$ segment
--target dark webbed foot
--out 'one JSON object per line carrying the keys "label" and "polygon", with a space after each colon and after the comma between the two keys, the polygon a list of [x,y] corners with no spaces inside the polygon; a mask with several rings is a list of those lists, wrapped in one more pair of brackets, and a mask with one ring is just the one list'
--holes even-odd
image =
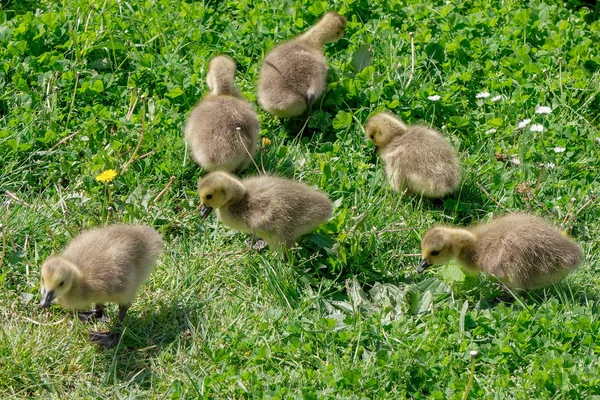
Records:
{"label": "dark webbed foot", "polygon": [[490,302],[494,304],[505,303],[514,303],[515,301],[515,297],[511,294],[503,294],[495,297],[490,300]]}
{"label": "dark webbed foot", "polygon": [[89,331],[89,341],[93,343],[97,344],[105,349],[113,347],[119,343],[120,335],[120,328],[127,312],[130,304],[119,304],[119,312],[117,322],[114,327],[110,332]]}
{"label": "dark webbed foot", "polygon": [[102,304],[96,304],[94,309],[87,311],[82,312],[78,312],[78,317],[80,321],[85,322],[93,322],[93,321],[102,319],[104,315],[104,311],[103,313],[104,308]]}
{"label": "dark webbed foot", "polygon": [[257,251],[261,251],[263,249],[267,246],[267,244],[264,240],[260,239],[258,239],[252,246],[253,249]]}
{"label": "dark webbed foot", "polygon": [[492,298],[491,302],[497,304],[501,302],[506,303],[514,303],[516,299],[514,295],[505,285],[500,282],[495,282],[494,285],[504,293]]}
{"label": "dark webbed foot", "polygon": [[113,331],[107,332],[89,331],[89,341],[96,344],[105,349],[113,347],[119,343],[120,336],[119,332]]}
{"label": "dark webbed foot", "polygon": [[252,248],[257,251],[260,251],[266,247],[267,247],[267,243],[263,240],[258,238],[255,242],[253,237],[247,239],[245,243]]}

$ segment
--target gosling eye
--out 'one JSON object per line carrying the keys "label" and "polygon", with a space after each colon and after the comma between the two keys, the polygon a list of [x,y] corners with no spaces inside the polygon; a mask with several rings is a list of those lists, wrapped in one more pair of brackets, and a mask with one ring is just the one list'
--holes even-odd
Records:
{"label": "gosling eye", "polygon": [[207,196],[206,194],[206,199],[209,200],[210,200],[214,197],[213,196],[212,194],[208,194]]}
{"label": "gosling eye", "polygon": [[62,281],[59,285],[59,287],[62,287],[64,285],[65,281]]}
{"label": "gosling eye", "polygon": [[437,251],[433,251],[429,254],[431,254],[431,256],[435,256],[439,255],[440,251],[435,250]]}

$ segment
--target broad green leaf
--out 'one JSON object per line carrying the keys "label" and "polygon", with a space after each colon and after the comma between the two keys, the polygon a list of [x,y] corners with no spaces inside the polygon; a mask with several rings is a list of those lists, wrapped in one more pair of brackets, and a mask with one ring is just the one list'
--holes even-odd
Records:
{"label": "broad green leaf", "polygon": [[334,129],[338,130],[342,129],[347,128],[351,125],[352,121],[352,114],[348,112],[344,111],[339,111],[333,121],[333,125]]}
{"label": "broad green leaf", "polygon": [[357,73],[361,71],[372,64],[372,59],[371,46],[368,44],[364,44],[357,49],[353,55],[352,60],[352,65],[354,69]]}
{"label": "broad green leaf", "polygon": [[102,80],[97,79],[99,80],[95,80],[90,88],[92,90],[98,93],[100,93],[104,91],[104,85],[102,81]]}
{"label": "broad green leaf", "polygon": [[183,90],[179,87],[174,87],[176,88],[171,89],[166,95],[171,98],[175,98],[180,96],[184,94]]}

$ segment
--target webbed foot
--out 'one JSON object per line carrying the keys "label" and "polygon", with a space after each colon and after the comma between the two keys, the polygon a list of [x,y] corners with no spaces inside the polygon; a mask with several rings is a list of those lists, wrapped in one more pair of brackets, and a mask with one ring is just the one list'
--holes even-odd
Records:
{"label": "webbed foot", "polygon": [[104,315],[104,311],[103,313],[104,307],[101,305],[96,305],[94,309],[87,311],[81,311],[77,313],[78,315],[79,320],[83,322],[91,322],[102,319]]}
{"label": "webbed foot", "polygon": [[105,349],[113,347],[119,343],[120,336],[119,332],[113,331],[107,332],[89,331],[89,341],[96,344]]}

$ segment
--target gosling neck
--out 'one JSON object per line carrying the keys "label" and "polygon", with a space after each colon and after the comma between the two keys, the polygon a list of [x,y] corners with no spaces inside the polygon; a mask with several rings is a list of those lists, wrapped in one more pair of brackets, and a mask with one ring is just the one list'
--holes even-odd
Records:
{"label": "gosling neck", "polygon": [[474,253],[474,249],[476,242],[476,236],[468,230],[464,229],[455,229],[453,233],[454,251],[458,263],[467,270],[475,271],[479,271],[479,267],[475,264],[473,259]]}
{"label": "gosling neck", "polygon": [[406,132],[408,128],[406,124],[394,116],[390,115],[386,113],[382,113],[383,119],[384,117],[387,121],[394,136],[400,136],[406,133]]}
{"label": "gosling neck", "polygon": [[299,37],[299,39],[303,44],[311,49],[315,50],[322,51],[325,44],[325,41],[322,34],[321,26],[317,25],[312,27]]}
{"label": "gosling neck", "polygon": [[380,134],[379,144],[381,148],[385,148],[388,144],[405,134],[408,128],[404,123],[395,117],[386,113],[382,113],[379,121],[381,136]]}
{"label": "gosling neck", "polygon": [[239,91],[235,86],[231,79],[226,77],[216,75],[215,80],[215,85],[210,94],[217,95],[221,95],[237,97],[241,97],[241,93]]}
{"label": "gosling neck", "polygon": [[228,198],[225,204],[226,206],[238,203],[244,199],[246,195],[246,190],[243,183],[236,179],[232,181],[231,185],[228,189]]}

